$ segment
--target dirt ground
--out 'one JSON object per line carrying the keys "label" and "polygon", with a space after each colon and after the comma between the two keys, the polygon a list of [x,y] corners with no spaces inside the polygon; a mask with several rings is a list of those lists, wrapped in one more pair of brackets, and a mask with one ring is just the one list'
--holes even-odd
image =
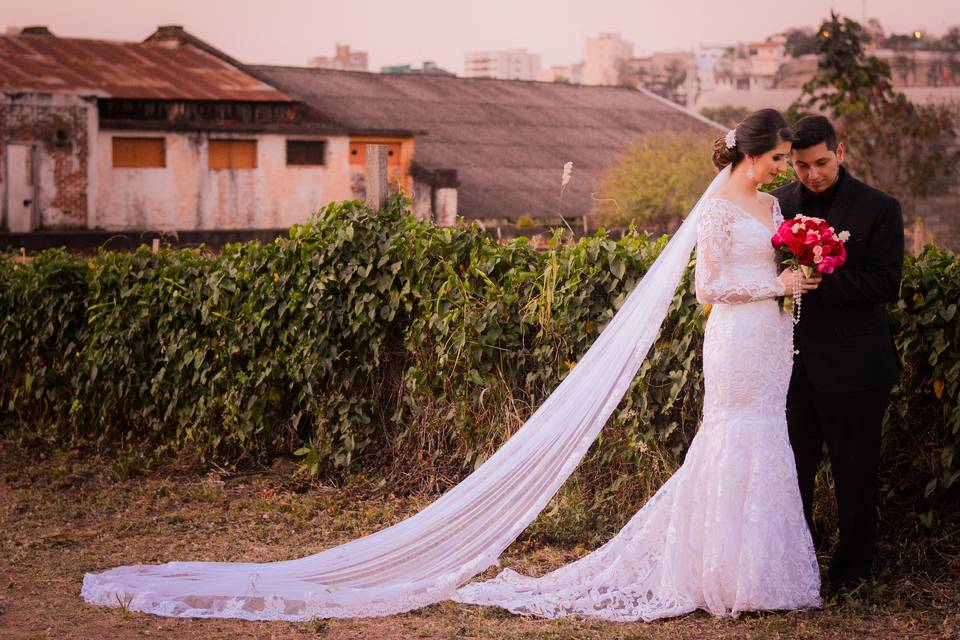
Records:
{"label": "dirt ground", "polygon": [[[138,477],[124,478],[108,463],[79,459],[67,453],[43,460],[0,439],[0,638],[132,639],[151,638],[197,639],[362,638],[385,640],[397,638],[521,638],[554,639],[832,638],[837,639],[960,638],[960,597],[956,583],[924,587],[921,605],[912,598],[909,578],[896,585],[878,585],[866,593],[827,602],[821,611],[759,614],[721,620],[699,613],[649,624],[610,623],[570,619],[546,621],[513,616],[500,609],[442,603],[412,613],[376,619],[316,621],[301,623],[171,619],[85,604],[79,595],[83,574],[125,564],[175,560],[266,561],[296,558],[378,529],[410,515],[430,501],[429,497],[395,497],[372,481],[340,488],[294,478],[294,463],[279,460],[272,468],[241,474],[170,465]],[[503,565],[539,574],[586,553],[587,549],[547,547],[517,543],[502,557]]]}

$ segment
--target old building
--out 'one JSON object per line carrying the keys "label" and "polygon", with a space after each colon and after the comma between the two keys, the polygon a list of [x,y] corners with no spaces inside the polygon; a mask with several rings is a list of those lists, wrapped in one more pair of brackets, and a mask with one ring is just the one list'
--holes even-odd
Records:
{"label": "old building", "polygon": [[524,48],[503,50],[470,52],[465,54],[464,65],[464,77],[473,78],[487,78],[513,80],[535,80],[539,78],[541,67],[541,60],[538,54],[529,53]]}
{"label": "old building", "polygon": [[[276,232],[307,219],[311,212],[332,201],[363,197],[367,144],[386,146],[391,188],[412,195],[415,214],[447,226],[461,217],[497,225],[527,216],[545,221],[588,216],[605,171],[631,139],[658,130],[691,130],[713,135],[714,124],[644,90],[551,83],[460,78],[433,74],[377,74],[302,67],[249,66],[235,60],[177,27],[162,27],[142,43],[59,38],[42,29],[0,38],[0,122],[3,207],[0,228],[8,238],[39,237],[48,232],[125,234],[137,238],[148,232],[207,233],[239,239],[248,231]],[[573,177],[560,199],[560,178],[565,162],[574,162]]]}
{"label": "old building", "polygon": [[[931,90],[952,88],[955,95],[960,84],[960,68],[955,57],[948,52],[924,50],[898,50],[875,48],[869,51],[869,55],[889,65],[891,73],[891,81],[894,87],[901,89]],[[784,89],[798,89],[816,73],[818,61],[817,54],[807,54],[793,58],[786,58],[778,73],[776,87]]]}
{"label": "old building", "polygon": [[[589,213],[600,189],[602,175],[630,140],[651,132],[667,130],[689,130],[715,136],[717,125],[647,91],[618,87],[599,87],[554,83],[355,73],[292,67],[254,66],[252,70],[288,95],[294,96],[318,113],[344,126],[351,135],[351,143],[373,140],[392,143],[403,159],[409,153],[416,213],[451,225],[453,214],[489,223],[516,220],[525,214],[537,219],[556,220],[559,215],[580,217]],[[413,139],[361,136],[366,131],[394,128],[414,132]],[[560,180],[564,162],[574,162],[573,176],[560,201]]]}
{"label": "old building", "polygon": [[162,230],[282,228],[305,220],[309,212],[332,200],[350,197],[354,194],[347,159],[352,150],[342,127],[311,112],[296,100],[244,70],[242,65],[177,27],[163,27],[141,43],[59,38],[40,27],[18,35],[0,37],[0,134],[2,138],[2,228],[12,232],[52,229]]}
{"label": "old building", "polygon": [[401,75],[433,75],[454,76],[455,74],[439,67],[435,61],[425,60],[421,67],[417,68],[409,64],[391,65],[381,67],[381,73]]}
{"label": "old building", "polygon": [[720,89],[730,89],[732,65],[734,50],[732,46],[709,44],[701,44],[696,48],[695,56],[697,71],[697,92],[710,92]]}
{"label": "old building", "polygon": [[582,76],[582,83],[589,85],[618,85],[622,83],[624,67],[628,60],[633,57],[634,45],[624,40],[619,33],[601,33],[595,37],[587,38],[585,46],[585,55]]}
{"label": "old building", "polygon": [[318,56],[311,58],[308,62],[308,66],[320,68],[359,71],[368,71],[368,56],[367,52],[351,50],[350,46],[345,44],[337,43],[335,47],[335,52],[332,57]]}
{"label": "old building", "polygon": [[560,82],[576,84],[582,84],[583,63],[579,62],[566,65],[553,65],[540,71],[537,80],[545,82]]}

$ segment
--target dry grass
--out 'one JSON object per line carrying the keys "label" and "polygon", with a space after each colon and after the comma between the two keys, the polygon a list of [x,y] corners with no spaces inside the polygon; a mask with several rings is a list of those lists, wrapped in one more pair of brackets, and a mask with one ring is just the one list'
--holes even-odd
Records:
{"label": "dry grass", "polygon": [[[0,439],[0,638],[175,638],[183,640],[206,638],[526,638],[561,639],[580,638],[649,639],[672,638],[960,638],[960,602],[956,580],[905,577],[896,584],[882,584],[853,598],[828,602],[823,611],[752,615],[735,620],[717,620],[701,613],[651,624],[618,624],[571,619],[547,621],[515,617],[499,609],[443,603],[413,613],[380,619],[319,621],[298,624],[169,619],[84,604],[79,595],[83,573],[123,564],[184,559],[268,561],[295,558],[398,521],[428,504],[430,496],[395,497],[377,482],[356,481],[342,488],[292,479],[293,463],[280,461],[271,468],[242,475],[168,464],[144,477],[119,479],[107,464],[63,454],[47,459],[36,459]],[[540,546],[529,541],[512,546],[502,560],[520,571],[540,573],[582,555],[587,549]]]}

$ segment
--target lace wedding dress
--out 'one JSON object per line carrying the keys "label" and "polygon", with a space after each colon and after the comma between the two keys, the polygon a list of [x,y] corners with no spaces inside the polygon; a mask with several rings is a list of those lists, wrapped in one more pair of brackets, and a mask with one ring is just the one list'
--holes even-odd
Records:
{"label": "lace wedding dress", "polygon": [[[537,579],[507,569],[491,580],[459,588],[453,599],[466,603],[502,606],[514,613],[553,618],[573,614],[621,621],[648,620],[678,615],[701,607],[719,617],[749,610],[778,610],[820,606],[819,572],[810,534],[805,522],[785,416],[785,405],[793,358],[791,317],[781,312],[774,297],[785,293],[776,273],[770,229],[726,199],[705,199],[698,226],[696,282],[698,301],[712,304],[703,347],[705,392],[702,422],[681,467],[612,540],[588,555]],[[774,221],[778,226],[783,218],[775,204]]]}
{"label": "lace wedding dress", "polygon": [[[450,598],[463,602],[501,605],[515,612],[549,616],[576,614],[619,620],[650,619],[678,614],[700,607],[720,615],[751,609],[781,609],[818,606],[818,571],[801,505],[785,421],[785,401],[792,347],[789,321],[772,298],[778,293],[769,229],[725,201],[710,197],[729,179],[729,166],[715,178],[684,223],[575,367],[515,434],[472,474],[416,515],[368,536],[297,559],[266,563],[175,561],[157,565],[130,565],[85,575],[81,595],[88,602],[167,616],[289,620],[390,615]],[[624,395],[657,336],[694,246],[698,245],[697,282],[701,300],[713,302],[704,348],[706,392],[703,422],[680,469],[613,540],[581,560],[536,580],[507,570],[491,581],[461,586],[492,565],[545,506],[576,467]]]}

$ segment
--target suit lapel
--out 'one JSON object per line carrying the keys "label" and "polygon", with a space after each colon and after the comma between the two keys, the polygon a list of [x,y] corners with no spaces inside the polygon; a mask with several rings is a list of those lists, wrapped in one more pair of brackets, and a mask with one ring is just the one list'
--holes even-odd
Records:
{"label": "suit lapel", "polygon": [[800,213],[804,213],[800,209],[800,197],[802,185],[799,181],[790,184],[783,198],[780,202],[780,206],[781,212],[785,219],[791,219]]}

